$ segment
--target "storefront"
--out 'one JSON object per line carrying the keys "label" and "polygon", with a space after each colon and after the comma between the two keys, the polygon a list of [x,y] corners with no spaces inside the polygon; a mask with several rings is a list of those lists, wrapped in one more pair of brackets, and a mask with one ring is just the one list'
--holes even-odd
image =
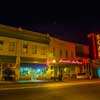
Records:
{"label": "storefront", "polygon": [[59,63],[51,64],[51,78],[58,77],[59,77],[59,75],[62,71],[63,73],[63,77],[64,79],[69,78],[80,78],[80,76],[83,76],[83,78],[88,77],[88,75],[90,71],[88,64],[84,64],[83,62],[75,61],[65,60],[67,61],[60,61]]}
{"label": "storefront", "polygon": [[15,65],[16,63],[16,57],[14,56],[4,56],[0,55],[0,80],[7,80],[7,81],[11,80],[15,80],[16,74],[15,76],[16,71],[15,73],[16,69]]}
{"label": "storefront", "polygon": [[20,75],[19,79],[22,80],[41,80],[46,79],[46,73],[48,68],[47,65],[43,64],[21,64],[20,67]]}

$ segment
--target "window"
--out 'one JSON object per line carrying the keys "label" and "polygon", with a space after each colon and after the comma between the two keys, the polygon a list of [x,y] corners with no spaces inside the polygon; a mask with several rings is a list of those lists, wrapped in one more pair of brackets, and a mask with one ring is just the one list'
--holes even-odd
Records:
{"label": "window", "polygon": [[73,52],[71,50],[71,58],[75,57],[74,56]]}
{"label": "window", "polygon": [[32,45],[32,54],[36,54],[37,52],[37,46],[36,45]]}
{"label": "window", "polygon": [[55,48],[53,48],[53,56],[55,56]]}
{"label": "window", "polygon": [[46,55],[47,51],[46,47],[41,47],[41,55]]}
{"label": "window", "polygon": [[9,42],[9,51],[15,51],[16,47],[16,46],[15,42]]}
{"label": "window", "polygon": [[28,42],[24,41],[23,44],[23,53],[27,53],[28,51]]}
{"label": "window", "polygon": [[4,42],[0,40],[0,50],[3,50],[3,46]]}
{"label": "window", "polygon": [[83,50],[84,50],[82,45],[77,44],[76,47],[76,56],[80,56],[80,57],[84,56]]}
{"label": "window", "polygon": [[20,70],[20,76],[29,76],[31,72],[32,69],[29,67],[21,67]]}
{"label": "window", "polygon": [[62,49],[60,49],[60,57],[62,57]]}
{"label": "window", "polygon": [[65,51],[66,57],[68,57],[68,50]]}

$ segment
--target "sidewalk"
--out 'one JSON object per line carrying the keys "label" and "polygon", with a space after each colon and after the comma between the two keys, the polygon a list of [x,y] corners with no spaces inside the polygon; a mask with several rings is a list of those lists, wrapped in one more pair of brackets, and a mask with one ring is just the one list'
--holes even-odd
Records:
{"label": "sidewalk", "polygon": [[71,82],[84,81],[100,81],[100,78],[96,78],[89,80],[91,79],[79,79],[71,78],[67,78],[69,79],[65,79],[61,81],[57,80],[25,80],[11,81],[0,81],[0,85],[3,84],[19,84],[32,83],[37,83],[35,84],[40,83],[52,83],[65,82]]}

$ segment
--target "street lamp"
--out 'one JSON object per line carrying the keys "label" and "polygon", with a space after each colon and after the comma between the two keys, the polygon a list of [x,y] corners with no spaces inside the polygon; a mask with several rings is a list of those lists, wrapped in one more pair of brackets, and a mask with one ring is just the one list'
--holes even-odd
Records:
{"label": "street lamp", "polygon": [[56,70],[56,66],[55,63],[56,65],[56,60],[54,58],[53,62],[54,68],[54,80],[56,80],[56,72],[57,74]]}
{"label": "street lamp", "polygon": [[55,58],[53,61],[54,65],[56,62]]}

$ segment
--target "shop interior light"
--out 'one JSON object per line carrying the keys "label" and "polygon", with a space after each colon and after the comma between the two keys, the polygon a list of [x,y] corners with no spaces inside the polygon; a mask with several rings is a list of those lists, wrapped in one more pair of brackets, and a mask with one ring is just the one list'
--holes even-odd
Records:
{"label": "shop interior light", "polygon": [[56,63],[56,60],[54,58],[53,63]]}

